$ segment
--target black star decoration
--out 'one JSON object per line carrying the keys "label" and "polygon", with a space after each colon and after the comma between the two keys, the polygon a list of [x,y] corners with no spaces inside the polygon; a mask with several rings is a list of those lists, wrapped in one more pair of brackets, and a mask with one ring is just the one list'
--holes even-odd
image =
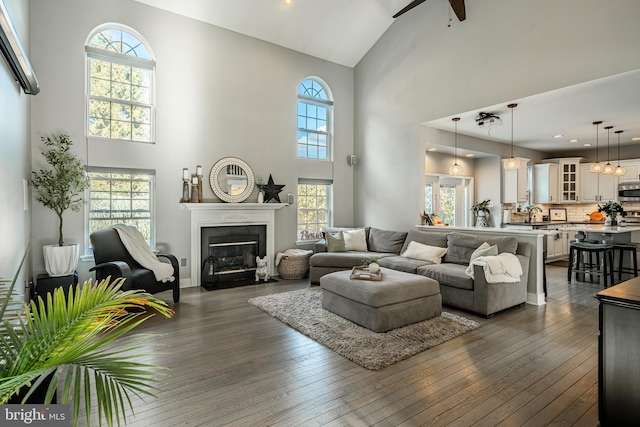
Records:
{"label": "black star decoration", "polygon": [[268,202],[272,199],[276,200],[279,203],[281,203],[280,199],[279,194],[286,185],[278,185],[274,184],[273,177],[272,179],[271,173],[268,180],[268,182],[265,187],[264,203]]}

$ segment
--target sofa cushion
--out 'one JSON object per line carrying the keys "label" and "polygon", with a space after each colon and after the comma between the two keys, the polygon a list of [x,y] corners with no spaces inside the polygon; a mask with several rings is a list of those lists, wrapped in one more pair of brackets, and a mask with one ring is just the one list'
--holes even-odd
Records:
{"label": "sofa cushion", "polygon": [[497,245],[499,254],[506,252],[515,254],[517,249],[518,243],[516,237],[511,236],[499,237],[481,237],[468,234],[451,232],[447,237],[447,246],[448,250],[442,262],[469,265],[471,254],[486,241],[490,245]]}
{"label": "sofa cushion", "polygon": [[363,265],[363,260],[371,258],[380,258],[392,255],[392,254],[377,253],[356,251],[350,251],[346,252],[341,252],[337,253],[327,252],[323,252],[312,255],[309,261],[311,267],[351,268],[355,266]]}
{"label": "sofa cushion", "polygon": [[447,234],[443,233],[426,232],[414,229],[410,229],[408,233],[400,253],[402,253],[406,250],[409,243],[413,241],[426,245],[432,246],[443,247],[447,247]]}
{"label": "sofa cushion", "polygon": [[423,265],[429,264],[429,262],[423,260],[410,258],[406,258],[402,256],[396,255],[385,257],[378,260],[378,264],[382,267],[384,267],[399,271],[416,274],[417,268]]}
{"label": "sofa cushion", "polygon": [[437,264],[441,263],[442,257],[446,254],[447,248],[425,245],[414,241],[410,242],[405,251],[401,253],[401,256],[407,258],[411,258],[420,260],[429,261],[430,263]]}
{"label": "sofa cushion", "polygon": [[366,238],[366,233],[364,228],[353,230],[346,230],[342,232],[344,237],[346,250],[349,251],[366,251],[368,250]]}
{"label": "sofa cushion", "polygon": [[462,265],[450,263],[442,263],[444,264],[424,265],[417,268],[417,274],[419,274],[433,279],[439,282],[441,286],[447,286],[465,290],[474,290],[474,280],[465,274],[466,265]]}
{"label": "sofa cushion", "polygon": [[367,242],[369,251],[374,252],[399,254],[404,244],[405,239],[408,233],[406,232],[401,232],[382,230],[371,227],[369,233]]}
{"label": "sofa cushion", "polygon": [[490,246],[487,242],[483,242],[481,246],[476,249],[470,256],[470,265],[477,258],[483,256],[498,256],[498,250],[497,245]]}
{"label": "sofa cushion", "polygon": [[324,234],[327,242],[327,252],[346,252],[346,247],[344,237],[342,231],[334,234],[328,232]]}

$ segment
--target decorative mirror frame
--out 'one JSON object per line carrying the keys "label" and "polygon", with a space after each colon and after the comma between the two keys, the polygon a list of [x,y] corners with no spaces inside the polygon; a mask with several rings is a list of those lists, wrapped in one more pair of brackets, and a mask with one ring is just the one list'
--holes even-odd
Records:
{"label": "decorative mirror frame", "polygon": [[[234,203],[239,203],[245,200],[250,196],[254,189],[255,183],[255,178],[252,169],[247,163],[240,159],[235,157],[225,157],[216,162],[212,168],[209,177],[210,185],[215,195],[225,202]],[[245,172],[247,176],[247,186],[243,192],[237,195],[229,195],[220,187],[218,179],[220,173],[226,169],[230,165],[240,166]]]}

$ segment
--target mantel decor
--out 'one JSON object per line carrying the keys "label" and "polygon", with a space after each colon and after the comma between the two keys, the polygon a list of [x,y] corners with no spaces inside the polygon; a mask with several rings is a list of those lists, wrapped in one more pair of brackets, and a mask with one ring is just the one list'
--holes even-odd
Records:
{"label": "mantel decor", "polygon": [[212,168],[209,177],[211,188],[215,195],[224,202],[233,203],[238,203],[242,202],[248,198],[254,190],[255,180],[253,172],[251,168],[247,163],[240,159],[235,157],[225,157],[216,162]]}

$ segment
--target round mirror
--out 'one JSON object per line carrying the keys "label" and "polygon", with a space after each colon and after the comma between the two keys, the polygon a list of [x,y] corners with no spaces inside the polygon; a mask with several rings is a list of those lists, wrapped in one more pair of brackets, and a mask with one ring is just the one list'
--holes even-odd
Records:
{"label": "round mirror", "polygon": [[226,157],[215,163],[211,170],[209,179],[212,190],[217,197],[226,202],[237,203],[241,202],[247,199],[253,191],[255,179],[252,171],[249,165],[242,160],[234,157]]}

